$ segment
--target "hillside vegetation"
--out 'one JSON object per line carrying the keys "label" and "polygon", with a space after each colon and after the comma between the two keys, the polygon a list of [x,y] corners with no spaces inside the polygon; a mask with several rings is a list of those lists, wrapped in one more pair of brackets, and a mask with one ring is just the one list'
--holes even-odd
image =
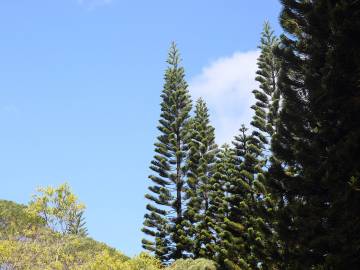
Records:
{"label": "hillside vegetation", "polygon": [[[49,226],[44,218],[39,215],[33,215],[34,201],[28,206],[15,203],[11,201],[0,200],[0,270],[56,270],[58,269],[77,270],[153,270],[164,269],[159,261],[152,256],[146,253],[131,258],[112,248],[85,235],[57,231]],[[212,270],[216,269],[214,263],[202,259],[197,260],[180,260],[167,268],[176,270],[187,269],[199,270],[204,269]],[[70,190],[64,185],[59,188],[54,190]]]}

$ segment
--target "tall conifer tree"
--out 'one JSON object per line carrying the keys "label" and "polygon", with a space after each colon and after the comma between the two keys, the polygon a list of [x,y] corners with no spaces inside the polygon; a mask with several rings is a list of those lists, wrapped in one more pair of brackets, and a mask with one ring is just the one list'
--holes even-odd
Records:
{"label": "tall conifer tree", "polygon": [[258,67],[256,80],[259,84],[260,89],[252,91],[257,102],[251,107],[254,111],[254,115],[251,124],[255,129],[253,132],[253,137],[258,140],[257,144],[264,150],[266,156],[269,156],[270,145],[272,136],[275,132],[279,109],[280,95],[277,84],[278,76],[280,69],[280,63],[274,53],[274,49],[278,46],[279,42],[268,22],[264,24],[263,32],[261,34],[261,43],[259,47],[261,52],[257,62]]}
{"label": "tall conifer tree", "polygon": [[251,269],[252,263],[254,261],[252,249],[252,239],[253,227],[251,223],[251,216],[254,210],[253,193],[254,170],[256,161],[257,161],[250,148],[250,138],[246,133],[247,129],[243,125],[240,129],[240,135],[235,137],[234,144],[235,157],[234,162],[236,174],[230,178],[230,184],[227,190],[228,194],[227,198],[229,210],[229,214],[225,221],[225,247],[228,251],[228,254],[224,262],[228,269]]}
{"label": "tall conifer tree", "polygon": [[[359,249],[360,237],[360,195],[358,189],[359,185],[360,151],[360,108],[359,97],[360,43],[357,39],[352,38],[360,35],[360,2],[343,0],[335,1],[320,0],[312,1],[284,0],[280,23],[288,35],[283,35],[278,53],[282,66],[279,79],[279,86],[283,101],[277,133],[272,144],[276,159],[284,161],[285,166],[273,165],[270,172],[280,184],[285,200],[285,205],[281,212],[280,227],[280,235],[286,244],[286,269],[360,269]],[[290,167],[291,171],[285,170]]]}
{"label": "tall conifer tree", "polygon": [[257,102],[251,107],[254,111],[254,115],[251,124],[254,128],[252,135],[251,144],[258,150],[257,161],[258,171],[256,175],[257,180],[254,183],[258,185],[257,190],[258,217],[265,223],[265,228],[263,237],[267,244],[262,250],[258,249],[258,253],[264,264],[270,265],[274,265],[274,262],[278,260],[281,253],[281,244],[278,237],[275,224],[277,219],[275,210],[280,206],[283,198],[281,192],[273,192],[278,191],[272,187],[277,184],[269,174],[267,170],[271,163],[282,163],[272,155],[271,148],[272,139],[277,130],[277,123],[279,120],[279,114],[281,97],[278,85],[277,85],[280,69],[280,62],[278,58],[275,54],[275,51],[279,45],[279,40],[275,35],[268,22],[265,22],[261,36],[261,42],[259,48],[261,52],[257,62],[258,67],[256,80],[259,84],[259,89],[252,91]]}
{"label": "tall conifer tree", "polygon": [[186,214],[186,218],[189,224],[189,233],[191,237],[192,246],[190,251],[195,258],[200,257],[212,258],[214,254],[209,247],[213,239],[213,236],[209,228],[210,217],[209,216],[209,205],[211,185],[211,179],[214,172],[214,166],[217,149],[215,142],[215,136],[214,129],[210,124],[208,110],[204,101],[200,98],[196,104],[195,111],[195,115],[190,124],[190,132],[188,166],[188,185],[187,194],[188,200]]}
{"label": "tall conifer tree", "polygon": [[214,255],[213,259],[217,261],[221,265],[223,265],[224,261],[232,254],[229,248],[228,235],[225,230],[225,222],[228,218],[230,213],[229,209],[228,194],[232,180],[236,177],[237,173],[235,162],[235,154],[232,148],[227,143],[220,148],[217,154],[214,169],[214,174],[211,180],[211,187],[209,205],[210,228],[211,233],[214,235],[214,241],[209,246],[209,250],[211,250]]}
{"label": "tall conifer tree", "polygon": [[165,73],[165,83],[161,96],[162,100],[161,105],[161,115],[158,128],[160,133],[155,144],[155,155],[150,167],[154,174],[149,176],[152,184],[149,188],[150,193],[145,196],[150,202],[147,206],[148,213],[145,216],[143,232],[152,238],[152,240],[143,239],[142,243],[144,248],[155,253],[158,258],[165,262],[170,260],[182,258],[187,256],[186,251],[189,241],[184,229],[184,192],[187,172],[186,160],[188,152],[188,127],[189,115],[191,108],[191,100],[189,95],[185,78],[184,68],[180,64],[180,56],[175,44],[173,43],[170,49],[167,63],[169,65]]}
{"label": "tall conifer tree", "polygon": [[273,241],[272,230],[269,224],[267,212],[272,205],[270,198],[263,183],[265,179],[263,172],[264,161],[260,159],[262,152],[257,139],[252,135],[248,135],[245,126],[240,127],[240,134],[236,136],[233,143],[235,156],[234,162],[236,174],[230,180],[230,184],[227,190],[228,195],[227,198],[229,210],[228,216],[225,220],[225,248],[229,251],[223,263],[230,269],[255,269],[260,266],[264,269],[271,269],[274,265],[272,254],[274,242]]}

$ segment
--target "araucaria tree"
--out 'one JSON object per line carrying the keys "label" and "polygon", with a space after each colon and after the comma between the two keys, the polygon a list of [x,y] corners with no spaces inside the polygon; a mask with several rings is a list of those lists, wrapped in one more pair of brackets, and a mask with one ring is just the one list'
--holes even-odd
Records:
{"label": "araucaria tree", "polygon": [[279,42],[278,38],[275,35],[268,22],[267,21],[264,25],[263,31],[261,35],[261,43],[259,47],[261,51],[257,63],[258,67],[256,80],[259,84],[259,89],[253,90],[256,102],[251,108],[254,110],[254,115],[251,124],[256,129],[253,131],[253,135],[258,141],[259,147],[261,147],[264,152],[265,156],[269,156],[269,154],[271,139],[276,130],[276,123],[278,118],[280,97],[280,93],[277,84],[278,77],[280,69],[280,63],[274,53],[274,49],[278,46]]}
{"label": "araucaria tree", "polygon": [[257,157],[259,153],[257,148],[251,144],[252,137],[246,134],[247,129],[242,125],[239,136],[235,136],[234,145],[234,152],[233,159],[234,173],[229,179],[226,190],[227,194],[226,199],[228,203],[228,214],[224,221],[223,244],[226,253],[223,263],[230,269],[252,269],[259,261],[254,251],[254,245],[259,238],[260,233],[254,225],[257,214],[257,199],[254,187],[255,176],[257,172]]}
{"label": "araucaria tree", "polygon": [[209,204],[211,188],[211,179],[214,173],[214,166],[217,149],[215,142],[215,136],[214,129],[210,124],[208,110],[204,101],[200,98],[196,103],[195,114],[189,125],[190,131],[189,149],[188,166],[187,193],[187,208],[185,214],[188,225],[188,235],[190,235],[192,244],[189,251],[196,257],[200,257],[213,258],[214,254],[211,245],[215,239],[209,228],[211,220],[209,214]]}
{"label": "araucaria tree", "polygon": [[239,265],[241,269],[254,269],[260,266],[264,269],[270,269],[275,266],[277,262],[274,258],[278,256],[278,244],[275,231],[272,225],[274,219],[273,210],[275,203],[266,187],[269,178],[266,172],[271,154],[271,140],[275,132],[279,109],[280,95],[277,84],[280,65],[274,53],[274,49],[278,46],[279,41],[275,36],[268,23],[265,23],[261,38],[261,43],[259,47],[261,51],[257,62],[258,66],[256,80],[259,84],[259,89],[253,90],[256,102],[252,107],[254,114],[251,124],[254,128],[252,134],[248,135],[245,126],[240,127],[240,134],[234,140],[236,175],[230,179],[230,185],[227,198],[229,210],[229,214],[225,221],[225,243],[227,254],[223,260],[229,269],[236,269]]}
{"label": "araucaria tree", "polygon": [[180,56],[175,44],[173,43],[170,49],[167,62],[169,65],[165,73],[165,83],[161,96],[162,100],[161,105],[161,114],[158,128],[160,133],[155,144],[155,155],[150,167],[154,174],[149,176],[152,184],[149,188],[149,193],[145,196],[150,202],[146,207],[148,211],[145,216],[143,232],[152,238],[151,240],[143,239],[142,243],[144,248],[155,253],[158,258],[165,262],[175,259],[187,257],[190,241],[188,236],[185,231],[184,210],[185,189],[187,172],[187,166],[186,162],[188,153],[188,149],[189,131],[188,127],[191,108],[191,100],[185,78],[184,68],[180,64]]}
{"label": "araucaria tree", "polygon": [[276,135],[280,109],[281,97],[278,85],[278,80],[281,66],[280,61],[275,53],[280,41],[275,35],[268,22],[265,22],[261,35],[260,50],[260,55],[257,61],[258,68],[255,79],[259,84],[259,88],[253,91],[256,101],[252,107],[254,114],[251,123],[254,129],[251,137],[252,145],[257,149],[258,153],[256,157],[258,170],[255,183],[262,188],[257,189],[258,198],[256,201],[258,205],[258,216],[264,223],[263,238],[263,242],[267,244],[262,250],[258,249],[258,254],[264,267],[269,267],[278,264],[280,256],[282,252],[281,244],[276,231],[277,209],[283,205],[283,199],[282,192],[277,189],[279,183],[275,181],[268,172],[268,167],[275,163],[281,166],[281,161],[275,158],[272,154],[271,144],[274,136]]}
{"label": "araucaria tree", "polygon": [[228,235],[225,231],[225,223],[229,215],[228,191],[232,180],[236,177],[237,172],[235,162],[235,154],[232,148],[228,144],[224,144],[217,153],[214,168],[214,173],[211,179],[211,187],[209,199],[209,209],[208,214],[210,221],[210,230],[214,237],[214,241],[208,245],[208,249],[212,251],[214,255],[212,259],[216,260],[221,265],[228,257],[232,255],[231,250],[228,249],[229,246],[228,241]]}
{"label": "araucaria tree", "polygon": [[333,1],[320,0],[312,1],[285,0],[280,20],[282,26],[289,35],[283,35],[278,53],[282,66],[279,78],[279,87],[283,99],[278,130],[272,145],[275,156],[293,169],[289,173],[286,166],[274,166],[270,171],[272,175],[280,184],[285,201],[280,221],[280,236],[286,244],[285,256],[286,266],[282,269],[360,269],[359,245],[360,241],[360,194],[359,190],[360,164],[360,79],[360,39],[354,37],[360,36],[360,2],[343,0]]}

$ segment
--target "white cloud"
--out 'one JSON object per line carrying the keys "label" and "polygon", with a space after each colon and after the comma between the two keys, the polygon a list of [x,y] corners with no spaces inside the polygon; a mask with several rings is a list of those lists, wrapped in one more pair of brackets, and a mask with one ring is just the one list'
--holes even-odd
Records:
{"label": "white cloud", "polygon": [[217,143],[222,144],[226,142],[229,143],[236,134],[242,123],[249,125],[252,115],[252,111],[250,107],[254,102],[254,98],[251,92],[258,86],[255,80],[255,73],[257,69],[256,61],[259,55],[259,51],[250,51],[246,52],[235,52],[232,56],[220,58],[203,68],[201,73],[191,79],[189,88],[194,100],[199,97],[203,97],[209,107],[211,120],[216,129]]}

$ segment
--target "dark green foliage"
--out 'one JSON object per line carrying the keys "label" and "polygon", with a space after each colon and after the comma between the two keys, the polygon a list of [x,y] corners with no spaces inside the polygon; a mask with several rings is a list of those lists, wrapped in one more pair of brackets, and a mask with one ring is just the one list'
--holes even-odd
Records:
{"label": "dark green foliage", "polygon": [[257,164],[253,164],[257,169],[255,172],[257,178],[254,182],[253,187],[256,192],[257,216],[252,216],[260,222],[258,226],[263,235],[262,243],[266,244],[256,250],[257,256],[261,262],[264,269],[274,267],[277,265],[281,251],[281,244],[276,231],[276,210],[281,205],[282,194],[273,192],[272,176],[268,174],[267,169],[272,163],[281,163],[271,155],[271,142],[277,131],[277,124],[279,120],[279,114],[281,97],[279,89],[277,84],[280,70],[280,62],[275,54],[275,50],[279,46],[279,41],[272,30],[268,22],[266,22],[261,37],[261,43],[259,47],[261,51],[257,64],[258,66],[256,80],[259,84],[259,90],[254,90],[253,93],[257,102],[251,107],[254,111],[254,115],[251,124],[254,128],[251,139],[251,144],[256,153]]}
{"label": "dark green foliage", "polygon": [[86,223],[84,215],[84,210],[73,213],[73,214],[69,223],[68,234],[78,235],[79,236],[85,237],[89,234],[88,233],[86,226]]}
{"label": "dark green foliage", "polygon": [[252,135],[248,135],[245,126],[242,126],[239,135],[235,137],[231,161],[232,173],[227,180],[225,192],[225,197],[227,209],[227,213],[223,220],[222,226],[219,259],[219,263],[229,269],[257,269],[260,265],[262,269],[275,269],[276,263],[274,260],[275,248],[274,232],[270,225],[269,211],[271,211],[273,204],[271,197],[267,192],[264,184],[265,178],[263,172],[264,160],[261,158],[262,152],[257,139]]}
{"label": "dark green foliage", "polygon": [[214,237],[209,228],[209,224],[212,220],[209,216],[209,205],[211,185],[211,178],[214,171],[213,167],[215,162],[215,157],[217,150],[217,146],[215,143],[215,138],[214,129],[210,124],[208,110],[204,101],[200,99],[196,102],[195,115],[190,124],[189,156],[188,159],[187,200],[188,198],[186,213],[185,213],[189,228],[188,232],[192,240],[192,246],[189,252],[191,252],[195,258],[200,257],[213,258],[214,252],[208,247],[213,241]]}
{"label": "dark green foliage", "polygon": [[[256,80],[260,87],[253,91],[256,101],[252,107],[254,114],[251,124],[254,129],[250,136],[243,125],[233,143],[233,148],[226,145],[216,154],[214,140],[214,130],[209,124],[206,106],[200,99],[197,104],[194,118],[189,121],[190,99],[186,91],[171,91],[174,78],[184,77],[177,72],[177,61],[170,60],[163,94],[162,112],[155,158],[151,167],[157,174],[150,177],[155,184],[149,188],[151,193],[146,197],[154,203],[149,204],[143,231],[153,237],[154,241],[144,240],[143,245],[164,261],[185,257],[206,257],[216,260],[222,269],[360,269],[360,157],[360,43],[356,38],[360,33],[360,1],[352,0],[330,1],[282,0],[283,10],[280,17],[280,22],[286,33],[278,40],[267,22],[262,33]],[[175,111],[180,95],[185,105]]]}
{"label": "dark green foliage", "polygon": [[251,269],[252,262],[257,260],[255,259],[253,254],[251,244],[252,246],[250,231],[254,230],[250,219],[253,212],[254,195],[252,187],[254,179],[256,158],[257,154],[254,155],[250,146],[250,138],[246,133],[246,129],[243,125],[240,131],[240,135],[235,137],[234,143],[234,149],[235,153],[234,157],[234,174],[229,180],[227,191],[227,199],[229,212],[224,221],[224,248],[227,252],[224,262],[227,267],[235,270],[234,265],[240,265],[242,269]]}
{"label": "dark green foliage", "polygon": [[280,94],[277,85],[278,76],[280,69],[280,64],[274,53],[274,49],[278,46],[279,41],[271,29],[270,25],[266,21],[261,37],[261,44],[259,48],[261,52],[257,63],[258,67],[256,80],[259,84],[259,90],[254,90],[253,93],[257,102],[251,107],[254,111],[253,119],[251,123],[254,128],[253,137],[258,141],[257,143],[261,149],[269,156],[269,146],[271,142],[271,136],[275,133],[279,110]]}
{"label": "dark green foliage", "polygon": [[191,109],[191,101],[187,88],[187,84],[184,78],[184,69],[180,65],[180,56],[175,44],[172,44],[167,62],[169,65],[165,73],[165,82],[162,94],[160,125],[158,127],[160,133],[155,144],[155,150],[156,154],[151,164],[150,169],[154,171],[154,175],[149,176],[153,184],[149,187],[150,193],[145,196],[151,202],[147,206],[148,213],[145,216],[143,232],[150,236],[153,240],[143,240],[143,247],[148,250],[155,252],[156,256],[163,261],[187,257],[185,252],[190,244],[188,237],[184,230],[184,193],[187,172],[186,161],[188,150],[188,123],[189,113]]}
{"label": "dark green foliage", "polygon": [[284,206],[281,210],[279,232],[286,245],[285,255],[286,269],[360,269],[359,249],[360,245],[360,195],[358,188],[360,161],[360,86],[359,82],[360,66],[360,42],[356,38],[360,33],[360,1],[333,1],[325,0],[307,1],[284,0],[280,23],[288,34],[282,36],[280,48],[277,52],[282,65],[279,81],[279,87],[283,101],[277,133],[274,138],[272,147],[277,159],[283,161],[282,165],[275,163],[269,171],[277,185],[277,192],[283,194]]}
{"label": "dark green foliage", "polygon": [[217,154],[214,169],[214,174],[211,180],[211,187],[209,199],[209,213],[208,215],[210,219],[210,230],[214,236],[214,241],[209,245],[209,249],[215,254],[214,258],[221,264],[229,256],[230,252],[227,248],[226,234],[224,230],[225,226],[225,221],[229,215],[229,204],[227,198],[228,196],[227,191],[230,187],[231,180],[236,177],[235,157],[233,149],[231,149],[229,145],[225,144]]}

